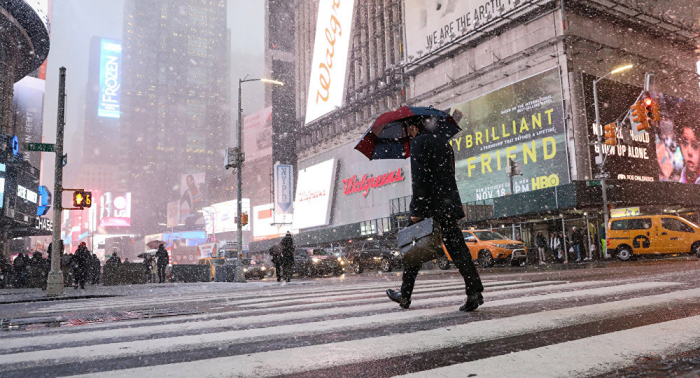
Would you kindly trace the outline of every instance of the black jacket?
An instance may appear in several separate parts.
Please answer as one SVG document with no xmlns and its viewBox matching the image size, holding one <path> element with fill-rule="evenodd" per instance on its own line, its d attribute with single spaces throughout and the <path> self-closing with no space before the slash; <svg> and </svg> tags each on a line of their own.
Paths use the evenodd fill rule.
<svg viewBox="0 0 700 378">
<path fill-rule="evenodd" d="M 163 266 L 164 265 L 168 265 L 169 263 L 169 258 L 167 250 L 164 248 L 159 247 L 159 248 L 156 253 L 155 256 L 157 259 L 157 265 Z"/>
<path fill-rule="evenodd" d="M 73 257 L 74 261 L 80 269 L 87 269 L 90 263 L 91 257 L 91 255 L 89 251 L 86 247 L 80 246 L 77 250 Z"/>
<path fill-rule="evenodd" d="M 410 207 L 410 215 L 423 218 L 434 217 L 441 219 L 450 219 L 457 221 L 465 216 L 458 190 L 455 177 L 454 152 L 448 141 L 432 134 L 422 133 L 412 139 L 410 145 L 412 188 L 412 199 Z"/>
<path fill-rule="evenodd" d="M 290 235 L 286 235 L 281 241 L 282 253 L 282 265 L 294 265 L 294 246 L 292 237 Z"/>
<path fill-rule="evenodd" d="M 542 235 L 537 235 L 536 238 L 536 243 L 537 247 L 541 248 L 545 248 L 547 246 L 547 242 L 545 237 Z"/>
</svg>

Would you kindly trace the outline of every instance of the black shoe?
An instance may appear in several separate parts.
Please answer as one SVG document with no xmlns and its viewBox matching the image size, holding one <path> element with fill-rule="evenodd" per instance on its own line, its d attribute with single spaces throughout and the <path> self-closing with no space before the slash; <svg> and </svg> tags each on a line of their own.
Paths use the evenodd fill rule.
<svg viewBox="0 0 700 378">
<path fill-rule="evenodd" d="M 465 300 L 465 304 L 460 307 L 458 311 L 466 312 L 470 312 L 475 310 L 484 303 L 483 297 L 481 293 L 475 293 L 467 296 L 467 299 Z"/>
<path fill-rule="evenodd" d="M 408 309 L 411 303 L 411 299 L 404 299 L 401 294 L 400 292 L 397 292 L 391 289 L 387 289 L 386 292 L 387 296 L 393 301 L 399 304 L 401 308 L 406 309 Z"/>
<path fill-rule="evenodd" d="M 277 278 L 277 282 L 281 282 L 281 278 Z"/>
</svg>

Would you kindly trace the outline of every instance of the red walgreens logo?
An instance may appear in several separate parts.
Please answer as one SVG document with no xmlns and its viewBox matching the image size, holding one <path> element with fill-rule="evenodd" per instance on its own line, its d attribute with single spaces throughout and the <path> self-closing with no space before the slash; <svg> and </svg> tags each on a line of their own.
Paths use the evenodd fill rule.
<svg viewBox="0 0 700 378">
<path fill-rule="evenodd" d="M 375 177 L 374 176 L 365 174 L 359 181 L 356 175 L 348 179 L 343 179 L 344 187 L 344 194 L 348 195 L 361 192 L 365 198 L 367 196 L 371 188 L 378 188 L 390 184 L 403 181 L 405 179 L 401 167 L 397 170 Z"/>
</svg>

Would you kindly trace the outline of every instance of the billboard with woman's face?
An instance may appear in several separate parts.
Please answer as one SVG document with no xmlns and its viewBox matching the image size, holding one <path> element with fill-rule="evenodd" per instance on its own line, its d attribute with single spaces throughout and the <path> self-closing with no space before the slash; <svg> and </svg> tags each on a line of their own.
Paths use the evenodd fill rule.
<svg viewBox="0 0 700 378">
<path fill-rule="evenodd" d="M 199 219 L 203 217 L 202 210 L 206 205 L 204 192 L 205 178 L 205 173 L 193 173 L 191 174 L 185 174 L 181 175 L 180 192 L 180 223 L 192 225 Z"/>
</svg>

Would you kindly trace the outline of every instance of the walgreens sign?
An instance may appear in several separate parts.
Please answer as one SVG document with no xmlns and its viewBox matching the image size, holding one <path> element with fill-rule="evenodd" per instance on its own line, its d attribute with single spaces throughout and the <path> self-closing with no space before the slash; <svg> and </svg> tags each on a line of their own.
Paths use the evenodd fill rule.
<svg viewBox="0 0 700 378">
<path fill-rule="evenodd" d="M 398 170 L 383 174 L 383 175 L 376 176 L 364 174 L 359 181 L 356 175 L 354 175 L 350 178 L 343 180 L 344 188 L 344 194 L 349 195 L 357 193 L 362 193 L 363 197 L 367 197 L 367 196 L 372 188 L 377 188 L 403 181 L 405 179 L 403 170 L 400 167 Z"/>
<path fill-rule="evenodd" d="M 354 0 L 320 0 L 315 39 L 308 98 L 306 112 L 306 124 L 326 114 L 342 105 L 350 41 L 352 37 L 352 22 L 354 7 Z"/>
</svg>

